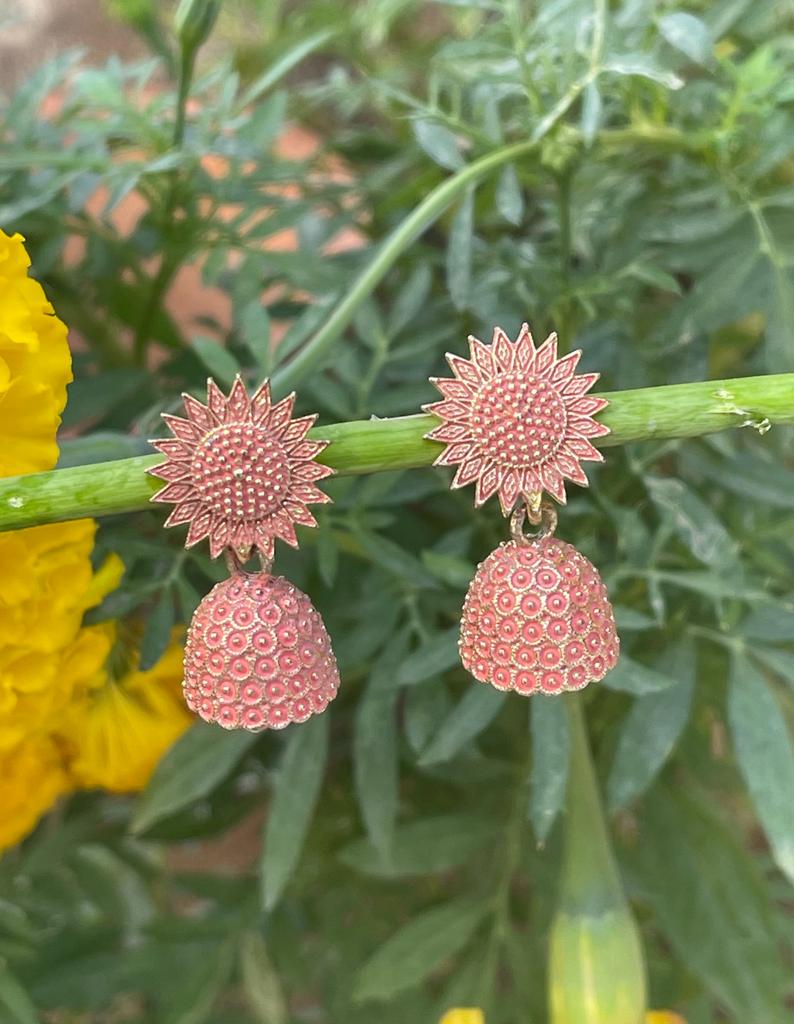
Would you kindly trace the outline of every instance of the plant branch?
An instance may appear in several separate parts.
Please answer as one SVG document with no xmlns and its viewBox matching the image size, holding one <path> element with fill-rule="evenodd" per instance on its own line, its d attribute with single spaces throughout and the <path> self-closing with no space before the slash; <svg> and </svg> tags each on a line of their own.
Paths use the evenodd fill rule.
<svg viewBox="0 0 794 1024">
<path fill-rule="evenodd" d="M 611 402 L 600 418 L 610 427 L 611 433 L 598 441 L 603 448 L 640 440 L 693 437 L 731 428 L 748 427 L 763 433 L 773 424 L 794 424 L 794 373 L 726 380 L 707 381 L 609 393 L 603 395 Z M 144 471 L 161 461 L 160 455 L 149 455 L 87 465 L 0 480 L 0 532 L 65 520 L 136 511 L 146 508 L 150 497 L 160 485 Z M 423 437 L 438 420 L 426 414 L 396 418 L 348 422 L 315 427 L 309 435 L 332 443 L 321 459 L 344 476 L 389 470 L 402 470 L 432 465 L 442 446 Z"/>
<path fill-rule="evenodd" d="M 295 357 L 274 372 L 272 384 L 275 393 L 284 393 L 294 388 L 305 375 L 315 367 L 352 320 L 363 301 L 370 295 L 403 252 L 438 218 L 457 196 L 480 178 L 532 150 L 537 145 L 538 139 L 505 146 L 471 163 L 447 179 L 430 193 L 400 224 L 386 240 L 356 280 L 342 301 L 337 304 L 328 319 L 310 341 Z"/>
</svg>

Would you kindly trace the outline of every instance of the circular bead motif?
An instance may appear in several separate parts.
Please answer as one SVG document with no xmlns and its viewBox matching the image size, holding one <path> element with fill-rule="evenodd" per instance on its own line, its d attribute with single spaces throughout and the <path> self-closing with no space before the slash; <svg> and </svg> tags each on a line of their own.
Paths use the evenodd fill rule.
<svg viewBox="0 0 794 1024">
<path fill-rule="evenodd" d="M 282 577 L 240 573 L 216 585 L 197 607 L 186 641 L 183 691 L 188 707 L 203 719 L 227 728 L 257 731 L 267 728 L 279 729 L 321 712 L 336 695 L 340 678 L 326 627 L 307 596 Z"/>
<path fill-rule="evenodd" d="M 601 680 L 617 662 L 619 645 L 612 608 L 604 585 L 595 567 L 573 546 L 550 536 L 528 544 L 512 541 L 502 544 L 479 567 L 464 602 L 459 649 L 464 667 L 479 681 L 503 690 L 512 690 L 525 695 L 583 689 L 589 682 Z"/>
<path fill-rule="evenodd" d="M 232 423 L 212 429 L 196 446 L 191 465 L 191 472 L 197 492 L 201 499 L 213 512 L 240 520 L 259 520 L 280 508 L 289 492 L 291 482 L 290 461 L 282 443 L 265 426 L 249 423 Z"/>
<path fill-rule="evenodd" d="M 557 390 L 543 378 L 530 374 L 514 372 L 501 374 L 485 383 L 479 390 L 472 404 L 471 419 L 471 432 L 489 458 L 501 465 L 518 466 L 531 466 L 538 465 L 555 453 L 565 438 L 567 415 L 565 405 Z"/>
</svg>

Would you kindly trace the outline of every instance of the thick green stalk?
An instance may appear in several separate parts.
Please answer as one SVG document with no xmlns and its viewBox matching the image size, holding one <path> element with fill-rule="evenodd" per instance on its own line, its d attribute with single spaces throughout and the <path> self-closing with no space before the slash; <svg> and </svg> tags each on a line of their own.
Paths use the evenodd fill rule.
<svg viewBox="0 0 794 1024">
<path fill-rule="evenodd" d="M 566 807 L 565 848 L 558 908 L 551 927 L 549 963 L 549 1007 L 551 1024 L 643 1024 L 646 1004 L 645 967 L 639 933 L 624 895 L 604 816 L 595 772 L 590 753 L 580 696 L 566 697 L 571 733 L 571 755 Z"/>
<path fill-rule="evenodd" d="M 314 368 L 352 320 L 363 301 L 370 295 L 403 252 L 439 217 L 455 198 L 482 177 L 532 150 L 539 143 L 533 140 L 505 146 L 471 163 L 453 175 L 432 191 L 400 224 L 387 239 L 321 328 L 296 356 L 273 374 L 273 389 L 278 393 L 284 393 L 294 388 L 303 377 Z"/>
<path fill-rule="evenodd" d="M 747 427 L 763 432 L 772 424 L 794 423 L 794 373 L 729 380 L 710 381 L 607 393 L 610 405 L 599 418 L 610 427 L 612 433 L 598 441 L 602 447 L 642 440 L 692 437 L 735 427 Z M 0 531 L 9 530 L 88 516 L 92 517 L 144 509 L 159 484 L 144 471 L 162 459 L 153 455 L 82 466 L 0 480 Z M 430 466 L 442 448 L 423 437 L 438 420 L 428 414 L 404 417 L 340 423 L 313 428 L 311 436 L 332 441 L 321 460 L 345 475 Z"/>
</svg>

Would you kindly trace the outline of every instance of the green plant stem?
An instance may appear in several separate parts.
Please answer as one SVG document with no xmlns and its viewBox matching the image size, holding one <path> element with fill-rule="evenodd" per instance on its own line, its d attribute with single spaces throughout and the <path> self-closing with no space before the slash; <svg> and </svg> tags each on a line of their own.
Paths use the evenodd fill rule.
<svg viewBox="0 0 794 1024">
<path fill-rule="evenodd" d="M 569 903 L 568 909 L 574 908 L 578 912 L 600 913 L 605 907 L 623 906 L 625 900 L 602 807 L 598 784 L 590 752 L 581 696 L 573 695 L 566 699 L 571 741 L 569 780 L 567 791 L 566 810 L 569 831 L 575 830 L 566 843 L 565 866 L 565 898 Z"/>
<path fill-rule="evenodd" d="M 708 381 L 608 393 L 603 395 L 611 403 L 600 417 L 612 432 L 598 442 L 603 447 L 650 439 L 693 437 L 740 426 L 764 432 L 772 424 L 794 424 L 794 373 L 726 380 Z M 145 471 L 162 460 L 160 455 L 149 455 L 0 480 L 0 531 L 79 518 L 142 510 L 160 484 Z M 344 476 L 431 466 L 442 446 L 423 437 L 438 421 L 428 414 L 386 419 L 373 419 L 314 427 L 310 436 L 332 442 L 321 459 Z"/>
<path fill-rule="evenodd" d="M 330 347 L 350 323 L 361 304 L 374 290 L 402 253 L 438 218 L 457 196 L 482 177 L 531 151 L 537 144 L 538 139 L 502 147 L 470 164 L 447 179 L 430 193 L 394 231 L 387 239 L 321 328 L 304 348 L 292 359 L 274 373 L 272 382 L 275 393 L 284 393 L 295 387 L 303 377 L 319 363 Z"/>
<path fill-rule="evenodd" d="M 172 170 L 163 210 L 165 251 L 157 273 L 154 277 L 135 332 L 133 343 L 133 357 L 138 366 L 146 363 L 146 353 L 153 320 L 182 260 L 174 250 L 174 222 L 179 199 L 180 181 L 179 170 Z M 195 65 L 196 49 L 182 47 L 180 56 L 177 95 L 172 141 L 173 148 L 178 151 L 183 145 L 186 120 L 186 107 Z"/>
</svg>

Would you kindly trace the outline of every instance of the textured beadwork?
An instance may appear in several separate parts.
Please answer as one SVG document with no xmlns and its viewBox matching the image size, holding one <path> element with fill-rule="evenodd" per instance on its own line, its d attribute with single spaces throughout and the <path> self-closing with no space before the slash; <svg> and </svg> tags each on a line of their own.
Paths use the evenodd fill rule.
<svg viewBox="0 0 794 1024">
<path fill-rule="evenodd" d="M 267 380 L 250 398 L 238 376 L 227 398 L 209 378 L 206 406 L 189 395 L 183 396 L 187 418 L 163 415 L 173 437 L 151 442 L 167 457 L 165 462 L 147 471 L 167 482 L 151 500 L 175 504 L 165 526 L 188 524 L 186 548 L 208 537 L 212 558 L 230 547 L 246 556 L 256 547 L 266 561 L 273 558 L 275 537 L 297 547 L 295 525 L 316 526 L 316 520 L 306 506 L 331 500 L 315 484 L 333 471 L 315 461 L 328 442 L 306 439 L 315 415 L 292 419 L 295 394 L 273 404 Z"/>
<path fill-rule="evenodd" d="M 580 350 L 557 359 L 557 335 L 551 334 L 537 350 L 526 323 L 513 343 L 498 326 L 490 346 L 470 336 L 471 360 L 455 355 L 446 356 L 455 377 L 432 379 L 444 399 L 423 407 L 443 421 L 425 436 L 446 445 L 435 464 L 458 466 L 452 485 L 453 489 L 476 481 L 475 505 L 479 506 L 496 493 L 506 516 L 520 499 L 531 505 L 544 490 L 561 503 L 566 503 L 565 478 L 585 487 L 588 481 L 579 463 L 583 460 L 603 461 L 602 456 L 589 439 L 609 433 L 608 428 L 592 417 L 607 405 L 607 400 L 586 394 L 598 378 L 598 374 L 574 374 L 581 354 Z"/>
<path fill-rule="evenodd" d="M 307 596 L 285 578 L 263 574 L 238 573 L 216 585 L 198 606 L 190 626 L 185 649 L 184 695 L 188 706 L 204 720 L 217 723 L 227 729 L 281 729 L 293 722 L 304 722 L 312 715 L 322 712 L 337 693 L 340 677 L 325 624 Z"/>
<path fill-rule="evenodd" d="M 464 602 L 459 649 L 463 665 L 478 681 L 528 696 L 537 692 L 551 694 L 584 688 L 589 682 L 601 680 L 617 661 L 620 648 L 612 608 L 599 573 L 591 563 L 571 545 L 550 536 L 529 542 L 509 541 L 497 548 L 478 568 Z"/>
</svg>

